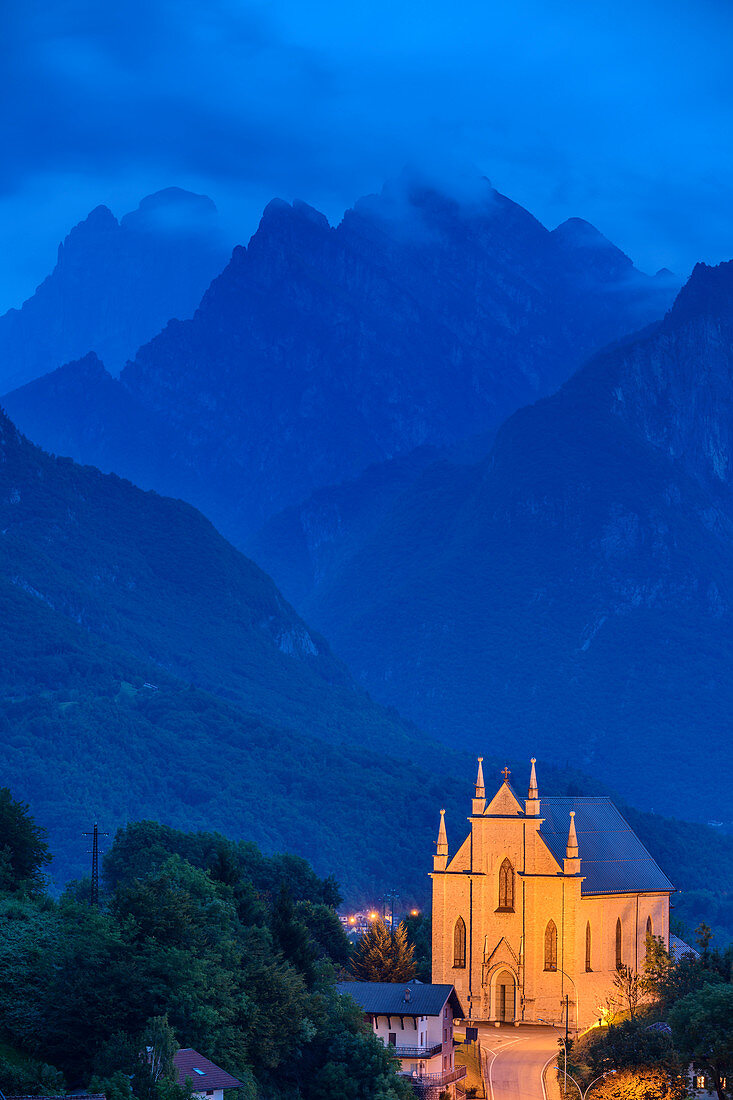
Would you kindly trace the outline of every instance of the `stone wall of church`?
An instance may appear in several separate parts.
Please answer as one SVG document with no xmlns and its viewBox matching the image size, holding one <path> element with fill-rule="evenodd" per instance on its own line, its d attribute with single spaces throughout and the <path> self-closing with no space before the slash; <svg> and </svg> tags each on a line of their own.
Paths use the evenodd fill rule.
<svg viewBox="0 0 733 1100">
<path fill-rule="evenodd" d="M 669 940 L 667 895 L 581 897 L 581 878 L 540 871 L 539 853 L 534 853 L 535 873 L 516 873 L 513 912 L 499 912 L 499 868 L 504 858 L 514 858 L 518 867 L 523 853 L 515 849 L 518 835 L 528 852 L 532 842 L 513 821 L 502 847 L 491 845 L 491 853 L 477 845 L 482 872 L 463 871 L 434 875 L 433 918 L 433 981 L 455 984 L 460 1000 L 473 1020 L 496 1020 L 508 1006 L 513 1010 L 509 1015 L 529 1021 L 560 1023 L 564 1020 L 564 996 L 568 994 L 571 1027 L 578 1021 L 582 1027 L 597 1020 L 613 991 L 613 978 L 616 967 L 616 920 L 622 920 L 622 962 L 640 971 L 643 967 L 647 917 L 651 918 L 653 932 Z M 460 917 L 466 928 L 465 967 L 454 967 L 455 927 Z M 545 967 L 546 933 L 551 920 L 556 930 L 556 970 Z M 586 925 L 591 924 L 590 971 L 586 971 Z M 509 982 L 516 986 L 515 996 L 509 986 Z"/>
<path fill-rule="evenodd" d="M 669 904 L 667 895 L 641 895 L 631 894 L 588 897 L 582 899 L 576 933 L 576 949 L 578 976 L 578 992 L 582 1023 L 589 1024 L 602 1017 L 607 1008 L 607 999 L 618 995 L 613 986 L 613 980 L 616 970 L 616 932 L 617 920 L 621 920 L 621 962 L 639 972 L 643 971 L 646 948 L 646 919 L 651 918 L 653 934 L 662 936 L 668 945 L 669 939 Z M 586 927 L 589 923 L 591 934 L 590 961 L 591 970 L 586 972 Z"/>
</svg>

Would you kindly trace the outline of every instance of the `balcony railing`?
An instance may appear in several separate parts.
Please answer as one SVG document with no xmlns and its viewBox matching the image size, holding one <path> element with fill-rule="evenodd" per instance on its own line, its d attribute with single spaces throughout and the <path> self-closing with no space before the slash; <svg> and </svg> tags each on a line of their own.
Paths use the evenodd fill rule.
<svg viewBox="0 0 733 1100">
<path fill-rule="evenodd" d="M 440 1042 L 429 1046 L 401 1046 L 403 1045 L 390 1046 L 390 1050 L 399 1058 L 407 1058 L 411 1057 L 418 1058 L 429 1058 L 441 1052 L 443 1044 Z"/>
<path fill-rule="evenodd" d="M 443 1086 L 462 1079 L 467 1075 L 467 1066 L 457 1066 L 452 1070 L 441 1073 L 433 1073 L 413 1074 L 403 1071 L 402 1075 L 418 1086 Z"/>
</svg>

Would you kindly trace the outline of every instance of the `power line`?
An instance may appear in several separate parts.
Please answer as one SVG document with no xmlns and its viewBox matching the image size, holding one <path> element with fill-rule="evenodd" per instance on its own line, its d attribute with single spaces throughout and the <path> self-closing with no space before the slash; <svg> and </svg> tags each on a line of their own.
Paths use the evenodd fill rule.
<svg viewBox="0 0 733 1100">
<path fill-rule="evenodd" d="M 82 835 L 87 836 L 92 836 L 92 863 L 91 882 L 90 905 L 97 906 L 99 901 L 99 878 L 98 865 L 99 843 L 99 836 L 107 837 L 110 834 L 106 832 L 99 832 L 98 825 L 95 821 L 92 832 L 83 832 Z"/>
</svg>

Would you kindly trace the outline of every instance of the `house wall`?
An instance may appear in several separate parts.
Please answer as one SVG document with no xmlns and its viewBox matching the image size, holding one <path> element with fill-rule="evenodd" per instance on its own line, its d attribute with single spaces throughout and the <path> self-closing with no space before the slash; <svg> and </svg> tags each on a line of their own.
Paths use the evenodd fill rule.
<svg viewBox="0 0 733 1100">
<path fill-rule="evenodd" d="M 428 1058 L 412 1054 L 400 1058 L 404 1073 L 411 1074 L 415 1072 L 419 1075 L 424 1073 L 437 1074 L 450 1071 L 454 1068 L 453 1013 L 449 1003 L 446 1003 L 440 1016 L 372 1016 L 372 1025 L 375 1035 L 381 1039 L 385 1046 L 389 1045 L 389 1035 L 394 1033 L 396 1040 L 396 1052 L 399 1057 L 401 1047 L 418 1047 L 429 1048 L 439 1043 L 441 1047 L 440 1051 Z"/>
</svg>

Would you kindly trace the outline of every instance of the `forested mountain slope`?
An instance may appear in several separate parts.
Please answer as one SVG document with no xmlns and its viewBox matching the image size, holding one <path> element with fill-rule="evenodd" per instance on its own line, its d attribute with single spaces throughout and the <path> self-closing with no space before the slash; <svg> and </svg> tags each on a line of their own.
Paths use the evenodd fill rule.
<svg viewBox="0 0 733 1100">
<path fill-rule="evenodd" d="M 374 694 L 446 739 L 479 746 L 488 722 L 518 746 L 603 776 L 631 800 L 658 810 L 731 822 L 724 788 L 733 757 L 727 730 L 732 698 L 733 504 L 731 498 L 733 419 L 733 264 L 697 268 L 666 319 L 651 331 L 596 357 L 554 396 L 516 413 L 500 430 L 490 456 L 471 468 L 440 463 L 428 469 L 379 516 L 348 554 L 320 554 L 308 596 L 302 587 L 301 607 Z M 318 517 L 311 516 L 307 535 L 312 547 L 319 543 Z M 328 531 L 338 525 L 338 512 L 327 516 Z M 691 773 L 704 775 L 705 783 L 690 783 Z"/>
<path fill-rule="evenodd" d="M 425 902 L 439 807 L 447 807 L 451 843 L 459 842 L 476 766 L 464 748 L 441 747 L 358 691 L 323 642 L 286 604 L 269 578 L 222 539 L 205 519 L 186 505 L 143 492 L 113 476 L 47 456 L 22 438 L 4 416 L 0 418 L 0 732 L 4 784 L 30 803 L 39 820 L 51 830 L 56 884 L 86 870 L 88 843 L 80 834 L 95 820 L 110 832 L 125 821 L 149 817 L 182 827 L 212 829 L 260 843 L 267 851 L 290 850 L 310 858 L 322 874 L 334 873 L 351 900 L 371 901 L 399 882 L 403 897 Z M 723 882 L 733 883 L 733 842 L 679 825 L 676 833 L 648 814 L 637 827 L 659 857 L 680 867 L 679 886 L 695 884 L 701 843 L 706 857 L 715 860 Z M 522 776 L 527 761 L 514 765 L 517 739 L 493 723 L 481 737 L 488 775 L 507 762 Z M 542 788 L 555 793 L 606 790 L 572 768 L 544 766 Z"/>
</svg>

